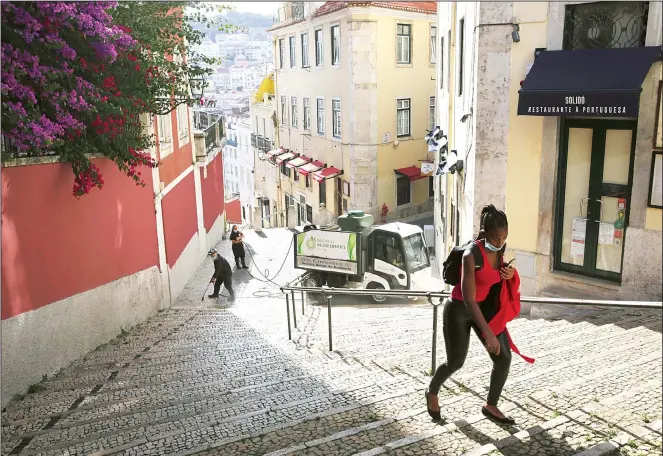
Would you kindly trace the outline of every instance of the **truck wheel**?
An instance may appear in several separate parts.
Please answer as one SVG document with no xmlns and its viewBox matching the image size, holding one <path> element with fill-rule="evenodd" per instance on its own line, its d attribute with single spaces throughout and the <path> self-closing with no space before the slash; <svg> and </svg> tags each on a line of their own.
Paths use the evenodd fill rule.
<svg viewBox="0 0 663 456">
<path fill-rule="evenodd" d="M 373 296 L 372 294 L 372 300 L 376 303 L 383 303 L 387 298 L 387 296 L 378 294 L 374 294 Z M 386 289 L 385 288 L 384 286 L 378 283 L 373 282 L 373 283 L 368 284 L 367 289 L 382 290 Z"/>
</svg>

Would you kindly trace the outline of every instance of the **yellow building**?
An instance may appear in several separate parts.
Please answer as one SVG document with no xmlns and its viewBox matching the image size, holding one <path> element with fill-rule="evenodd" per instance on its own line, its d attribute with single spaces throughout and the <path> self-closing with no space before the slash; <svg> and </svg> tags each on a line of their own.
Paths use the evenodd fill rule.
<svg viewBox="0 0 663 456">
<path fill-rule="evenodd" d="M 289 2 L 280 10 L 278 23 L 268 31 L 274 37 L 276 73 L 275 78 L 278 122 L 277 145 L 281 149 L 265 158 L 280 170 L 280 178 L 273 183 L 280 193 L 279 203 L 288 227 L 307 223 L 326 224 L 348 210 L 359 209 L 372 214 L 379 220 L 383 203 L 388 209 L 388 219 L 415 217 L 432 212 L 432 194 L 428 176 L 420 174 L 421 163 L 428 158 L 424 138 L 431 126 L 435 126 L 435 86 L 436 2 L 401 2 L 391 5 L 385 2 L 327 2 L 320 6 L 303 2 Z"/>
<path fill-rule="evenodd" d="M 524 294 L 661 300 L 661 77 L 662 11 L 660 2 L 561 2 L 473 2 L 440 4 L 438 15 L 441 45 L 438 58 L 440 122 L 449 139 L 449 149 L 457 150 L 465 165 L 463 172 L 441 176 L 436 184 L 436 247 L 441 253 L 472 238 L 479 230 L 479 215 L 483 206 L 489 202 L 506 211 L 509 221 L 507 260 L 515 257 Z"/>
</svg>

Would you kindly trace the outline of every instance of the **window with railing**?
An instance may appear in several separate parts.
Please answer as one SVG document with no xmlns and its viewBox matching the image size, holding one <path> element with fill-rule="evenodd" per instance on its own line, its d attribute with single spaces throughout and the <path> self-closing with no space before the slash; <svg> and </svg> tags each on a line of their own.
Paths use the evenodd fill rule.
<svg viewBox="0 0 663 456">
<path fill-rule="evenodd" d="M 612 1 L 608 2 L 602 2 L 566 5 L 564 29 L 563 48 L 569 50 L 641 47 L 645 45 L 645 40 L 650 2 Z"/>
</svg>

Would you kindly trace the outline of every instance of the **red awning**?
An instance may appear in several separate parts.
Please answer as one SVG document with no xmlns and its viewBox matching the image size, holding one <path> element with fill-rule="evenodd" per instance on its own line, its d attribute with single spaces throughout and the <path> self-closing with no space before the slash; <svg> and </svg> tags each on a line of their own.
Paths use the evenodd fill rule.
<svg viewBox="0 0 663 456">
<path fill-rule="evenodd" d="M 305 176 L 309 175 L 309 174 L 317 171 L 325 166 L 325 164 L 317 160 L 314 160 L 314 161 L 303 166 L 298 168 L 298 172 L 303 175 Z"/>
<path fill-rule="evenodd" d="M 412 166 L 408 167 L 394 170 L 396 173 L 406 177 L 411 181 L 413 181 L 427 177 L 426 175 L 422 175 L 420 169 L 416 166 Z"/>
<path fill-rule="evenodd" d="M 272 150 L 266 153 L 267 158 L 270 159 L 281 154 L 285 153 L 286 151 L 287 150 L 282 147 L 280 147 L 280 148 Z"/>
<path fill-rule="evenodd" d="M 327 167 L 329 168 L 324 168 L 318 171 L 313 173 L 312 176 L 317 182 L 321 182 L 327 179 L 335 177 L 343 173 L 344 172 L 334 167 Z"/>
<path fill-rule="evenodd" d="M 280 165 L 283 161 L 291 159 L 295 157 L 296 155 L 295 153 L 289 152 L 288 153 L 282 154 L 276 157 L 275 160 L 276 164 Z"/>
<path fill-rule="evenodd" d="M 286 167 L 291 168 L 296 168 L 304 165 L 310 162 L 312 160 L 311 159 L 305 156 L 301 155 L 301 156 L 286 163 Z"/>
</svg>

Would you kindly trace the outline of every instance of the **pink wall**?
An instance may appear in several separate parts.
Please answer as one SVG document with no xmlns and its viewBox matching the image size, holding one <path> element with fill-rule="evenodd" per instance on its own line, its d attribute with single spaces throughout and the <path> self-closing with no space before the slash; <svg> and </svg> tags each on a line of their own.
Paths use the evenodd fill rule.
<svg viewBox="0 0 663 456">
<path fill-rule="evenodd" d="M 204 225 L 207 232 L 211 230 L 214 223 L 219 216 L 224 210 L 224 191 L 222 154 L 220 152 L 207 167 L 207 178 L 204 177 L 205 169 L 200 169 L 204 221 Z"/>
<path fill-rule="evenodd" d="M 105 185 L 78 199 L 72 196 L 73 176 L 70 165 L 58 163 L 2 168 L 2 320 L 6 319 L 130 275 L 158 264 L 158 251 L 151 177 L 151 171 L 144 172 L 146 187 L 140 187 L 118 170 L 113 162 L 105 159 L 92 160 L 103 173 Z"/>
<path fill-rule="evenodd" d="M 162 204 L 166 257 L 169 266 L 172 268 L 185 248 L 197 231 L 197 220 L 194 175 L 192 171 L 163 197 Z"/>
<path fill-rule="evenodd" d="M 226 217 L 229 223 L 241 225 L 242 221 L 241 206 L 241 202 L 238 198 L 234 200 L 226 203 Z"/>
</svg>

